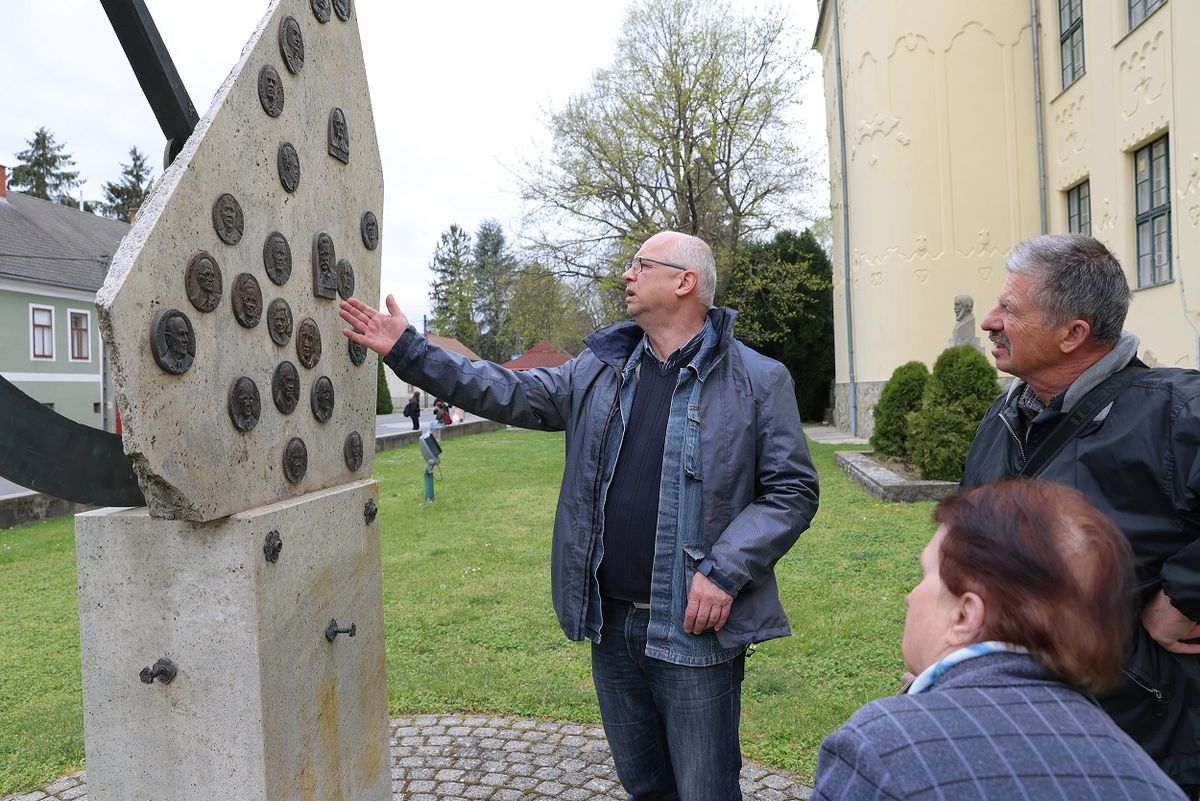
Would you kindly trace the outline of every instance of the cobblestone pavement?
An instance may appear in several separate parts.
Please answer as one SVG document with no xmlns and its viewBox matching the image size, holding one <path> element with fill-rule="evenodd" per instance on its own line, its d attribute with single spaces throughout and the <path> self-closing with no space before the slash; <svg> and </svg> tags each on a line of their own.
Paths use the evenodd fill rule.
<svg viewBox="0 0 1200 801">
<path fill-rule="evenodd" d="M 599 726 L 553 721 L 465 715 L 419 715 L 391 720 L 393 797 L 397 801 L 459 801 L 478 799 L 493 801 L 625 799 L 617 780 L 603 732 Z M 742 790 L 747 801 L 790 801 L 809 798 L 809 789 L 794 775 L 746 761 L 742 773 Z M 6 796 L 1 801 L 87 801 L 86 774 L 77 772 L 29 794 Z"/>
</svg>

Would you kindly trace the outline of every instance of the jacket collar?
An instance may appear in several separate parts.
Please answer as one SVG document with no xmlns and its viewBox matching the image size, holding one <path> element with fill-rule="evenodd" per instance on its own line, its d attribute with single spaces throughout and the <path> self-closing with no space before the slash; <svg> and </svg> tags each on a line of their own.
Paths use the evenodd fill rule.
<svg viewBox="0 0 1200 801">
<path fill-rule="evenodd" d="M 594 355 L 602 362 L 621 370 L 643 340 L 644 332 L 634 321 L 622 321 L 596 330 L 585 338 L 584 342 Z M 705 336 L 705 341 L 692 363 L 702 381 L 716 365 L 727 350 L 733 335 L 733 322 L 737 315 L 735 310 L 725 307 L 713 307 L 708 310 L 708 319 L 711 329 Z"/>
<path fill-rule="evenodd" d="M 1128 331 L 1123 331 L 1117 343 L 1113 348 L 1084 371 L 1064 392 L 1061 411 L 1067 413 L 1092 389 L 1129 364 L 1136 356 L 1140 341 L 1138 337 Z M 1022 379 L 1017 378 L 1010 386 L 1006 398 L 1006 406 L 1016 400 L 1026 383 Z"/>
</svg>

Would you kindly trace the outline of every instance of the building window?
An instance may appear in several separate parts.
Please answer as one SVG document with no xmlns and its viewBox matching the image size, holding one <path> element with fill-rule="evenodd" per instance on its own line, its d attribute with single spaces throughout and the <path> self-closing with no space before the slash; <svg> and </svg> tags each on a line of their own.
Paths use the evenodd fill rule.
<svg viewBox="0 0 1200 801">
<path fill-rule="evenodd" d="M 1090 181 L 1084 181 L 1067 192 L 1068 216 L 1068 231 L 1091 236 L 1090 209 Z"/>
<path fill-rule="evenodd" d="M 90 316 L 88 312 L 84 311 L 69 310 L 70 340 L 70 359 L 80 361 L 90 361 Z"/>
<path fill-rule="evenodd" d="M 36 360 L 54 360 L 54 308 L 30 305 L 31 331 L 31 357 Z"/>
<path fill-rule="evenodd" d="M 1138 272 L 1138 287 L 1150 286 L 1171 280 L 1171 254 L 1170 191 L 1168 137 L 1164 136 L 1135 152 L 1136 218 Z"/>
<path fill-rule="evenodd" d="M 1155 10 L 1165 4 L 1166 0 L 1129 0 L 1129 25 L 1130 31 L 1139 24 Z"/>
<path fill-rule="evenodd" d="M 1060 49 L 1063 90 L 1084 74 L 1084 50 L 1082 16 L 1082 0 L 1059 0 L 1060 34 Z"/>
</svg>

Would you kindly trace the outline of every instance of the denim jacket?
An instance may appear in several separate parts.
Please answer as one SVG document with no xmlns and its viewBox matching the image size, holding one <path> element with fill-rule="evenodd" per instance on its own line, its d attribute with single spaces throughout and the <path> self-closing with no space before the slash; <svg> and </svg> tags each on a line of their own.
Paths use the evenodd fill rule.
<svg viewBox="0 0 1200 801">
<path fill-rule="evenodd" d="M 779 599 L 773 567 L 808 526 L 817 508 L 818 480 L 807 452 L 790 376 L 780 363 L 762 356 L 733 337 L 733 310 L 713 308 L 701 351 L 680 374 L 668 422 L 653 572 L 648 655 L 680 664 L 702 665 L 722 662 L 749 644 L 791 633 Z M 596 331 L 585 340 L 588 349 L 563 366 L 514 372 L 485 361 L 474 362 L 433 345 L 410 327 L 384 360 L 400 377 L 469 412 L 515 426 L 566 432 L 566 458 L 555 520 L 551 558 L 552 600 L 563 631 L 570 639 L 597 639 L 602 625 L 597 570 L 602 556 L 603 498 L 615 464 L 620 437 L 610 435 L 612 424 L 624 431 L 635 385 L 630 376 L 641 357 L 643 331 L 633 322 L 622 322 Z M 682 623 L 691 575 L 698 570 L 735 598 L 724 629 L 698 636 L 684 634 Z"/>
</svg>

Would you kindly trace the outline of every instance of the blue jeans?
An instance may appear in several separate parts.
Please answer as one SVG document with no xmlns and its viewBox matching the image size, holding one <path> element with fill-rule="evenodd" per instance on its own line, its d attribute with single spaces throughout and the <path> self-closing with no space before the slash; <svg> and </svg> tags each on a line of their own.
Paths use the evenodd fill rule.
<svg viewBox="0 0 1200 801">
<path fill-rule="evenodd" d="M 678 665 L 645 656 L 646 632 L 650 612 L 619 601 L 604 600 L 601 642 L 592 644 L 592 671 L 603 723 L 619 777 L 631 801 L 741 801 L 740 779 L 741 759 L 738 729 L 742 678 L 744 674 L 744 653 L 730 661 L 702 668 Z"/>
</svg>

